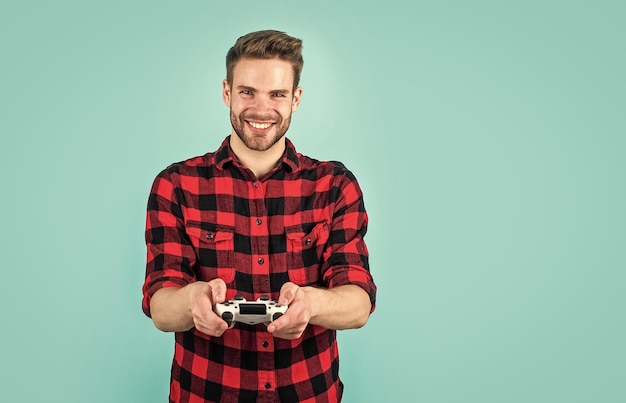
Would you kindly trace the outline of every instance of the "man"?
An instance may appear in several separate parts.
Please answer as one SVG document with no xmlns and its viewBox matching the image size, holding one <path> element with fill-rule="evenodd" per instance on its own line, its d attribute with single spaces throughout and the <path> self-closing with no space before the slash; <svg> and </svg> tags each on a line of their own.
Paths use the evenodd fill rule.
<svg viewBox="0 0 626 403">
<path fill-rule="evenodd" d="M 361 191 L 354 176 L 339 162 L 318 162 L 299 153 L 285 136 L 293 113 L 299 108 L 302 90 L 298 85 L 303 63 L 300 40 L 277 31 L 259 31 L 240 37 L 226 55 L 227 77 L 223 84 L 223 100 L 230 109 L 232 131 L 216 152 L 171 165 L 156 177 L 149 197 L 146 228 L 147 262 L 143 309 L 159 330 L 176 332 L 170 389 L 170 402 L 339 402 L 344 386 L 339 378 L 336 330 L 363 327 L 374 308 L 376 288 L 369 271 L 368 252 L 363 239 L 368 223 Z M 232 329 L 214 310 L 216 304 L 233 298 L 237 293 L 250 302 L 265 294 L 287 307 L 285 314 L 268 325 L 236 323 Z"/>
</svg>

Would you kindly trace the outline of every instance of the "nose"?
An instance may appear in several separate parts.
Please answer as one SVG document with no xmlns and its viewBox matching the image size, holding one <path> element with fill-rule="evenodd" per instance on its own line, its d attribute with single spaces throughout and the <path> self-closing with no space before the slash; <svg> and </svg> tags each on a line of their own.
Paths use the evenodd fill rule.
<svg viewBox="0 0 626 403">
<path fill-rule="evenodd" d="M 257 112 L 262 113 L 269 113 L 272 109 L 270 104 L 270 100 L 269 96 L 265 95 L 258 95 L 253 99 L 255 100 L 254 104 L 254 108 Z"/>
</svg>

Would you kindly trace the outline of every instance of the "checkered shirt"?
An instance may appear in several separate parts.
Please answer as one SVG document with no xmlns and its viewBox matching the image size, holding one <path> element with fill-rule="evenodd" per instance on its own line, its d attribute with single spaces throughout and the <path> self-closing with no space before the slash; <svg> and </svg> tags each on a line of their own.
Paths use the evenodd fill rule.
<svg viewBox="0 0 626 403">
<path fill-rule="evenodd" d="M 320 162 L 298 153 L 287 138 L 284 156 L 272 171 L 259 178 L 241 164 L 231 150 L 228 136 L 217 151 L 171 165 L 159 174 L 153 184 L 148 202 L 146 230 L 147 257 L 146 276 L 143 288 L 143 311 L 150 317 L 150 299 L 155 292 L 164 287 L 182 287 L 195 281 L 208 281 L 219 277 L 225 281 L 227 288 L 226 299 L 232 299 L 237 293 L 252 302 L 264 294 L 277 300 L 282 285 L 289 281 L 301 286 L 335 287 L 350 284 L 358 285 L 368 293 L 374 310 L 376 287 L 369 272 L 368 253 L 364 240 L 368 220 L 361 191 L 354 176 L 340 162 Z M 340 380 L 336 331 L 309 324 L 298 340 L 274 339 L 263 324 L 249 325 L 238 323 L 219 337 L 211 337 L 194 329 L 176 333 L 170 388 L 170 402 L 339 402 L 344 386 Z"/>
</svg>

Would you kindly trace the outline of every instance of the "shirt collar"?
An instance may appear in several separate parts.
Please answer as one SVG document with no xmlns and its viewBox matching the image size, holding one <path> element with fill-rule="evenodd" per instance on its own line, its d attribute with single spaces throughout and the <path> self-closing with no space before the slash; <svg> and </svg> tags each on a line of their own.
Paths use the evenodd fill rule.
<svg viewBox="0 0 626 403">
<path fill-rule="evenodd" d="M 235 156 L 231 149 L 229 144 L 230 140 L 230 136 L 227 136 L 222 143 L 218 149 L 214 154 L 213 159 L 214 157 L 214 162 L 218 169 L 223 170 L 224 166 L 227 162 L 232 162 L 236 160 Z"/>
<path fill-rule="evenodd" d="M 290 168 L 292 172 L 298 171 L 299 167 L 299 156 L 293 144 L 290 140 L 285 138 L 286 148 L 282 158 L 282 162 Z"/>
<path fill-rule="evenodd" d="M 231 162 L 231 163 L 238 162 L 237 158 L 230 146 L 230 136 L 227 136 L 214 154 L 214 162 L 218 169 L 223 170 L 226 163 Z M 285 141 L 285 152 L 284 152 L 280 162 L 291 170 L 291 172 L 296 172 L 299 168 L 299 156 L 292 142 L 286 138 Z"/>
</svg>

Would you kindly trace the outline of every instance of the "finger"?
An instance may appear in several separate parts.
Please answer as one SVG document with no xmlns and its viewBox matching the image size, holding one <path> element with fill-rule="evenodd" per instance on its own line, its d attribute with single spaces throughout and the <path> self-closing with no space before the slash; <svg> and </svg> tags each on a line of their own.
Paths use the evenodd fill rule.
<svg viewBox="0 0 626 403">
<path fill-rule="evenodd" d="M 281 331 L 277 331 L 273 333 L 273 336 L 279 338 L 290 340 L 298 339 L 302 336 L 304 329 L 299 329 L 296 328 L 292 329 L 284 329 Z"/>
<path fill-rule="evenodd" d="M 269 333 L 279 332 L 283 329 L 289 326 L 290 320 L 288 315 L 284 314 L 279 318 L 273 321 L 268 325 L 267 330 Z"/>
<path fill-rule="evenodd" d="M 204 306 L 203 309 L 199 310 L 193 315 L 193 319 L 195 327 L 199 330 L 206 334 L 213 336 L 220 336 L 228 328 L 228 324 L 210 307 Z"/>
<path fill-rule="evenodd" d="M 225 323 L 214 311 L 214 307 L 212 299 L 214 293 L 219 294 L 219 283 L 215 283 L 214 287 L 217 292 L 214 291 L 210 284 L 206 283 L 200 286 L 191 301 L 191 312 L 194 325 L 197 327 L 216 329 L 222 326 L 216 326 L 217 323 L 221 324 L 221 322 Z"/>
<path fill-rule="evenodd" d="M 210 317 L 210 313 L 214 312 L 211 299 L 212 295 L 212 289 L 208 283 L 200 282 L 195 283 L 190 297 L 191 313 L 195 321 Z"/>
<path fill-rule="evenodd" d="M 227 288 L 225 282 L 221 278 L 217 278 L 207 282 L 211 289 L 211 298 L 214 305 L 221 302 L 225 301 L 225 297 Z"/>
<path fill-rule="evenodd" d="M 210 325 L 218 320 L 223 320 L 219 316 L 218 317 L 211 307 L 206 305 L 199 306 L 192 310 L 192 316 L 194 323 L 199 324 L 206 326 Z"/>
<path fill-rule="evenodd" d="M 216 317 L 214 321 L 197 323 L 195 327 L 199 331 L 213 337 L 219 337 L 229 328 L 225 321 L 218 317 Z"/>
<path fill-rule="evenodd" d="M 281 288 L 280 294 L 278 302 L 282 305 L 287 306 L 292 302 L 299 288 L 296 284 L 290 282 L 286 282 Z"/>
</svg>

